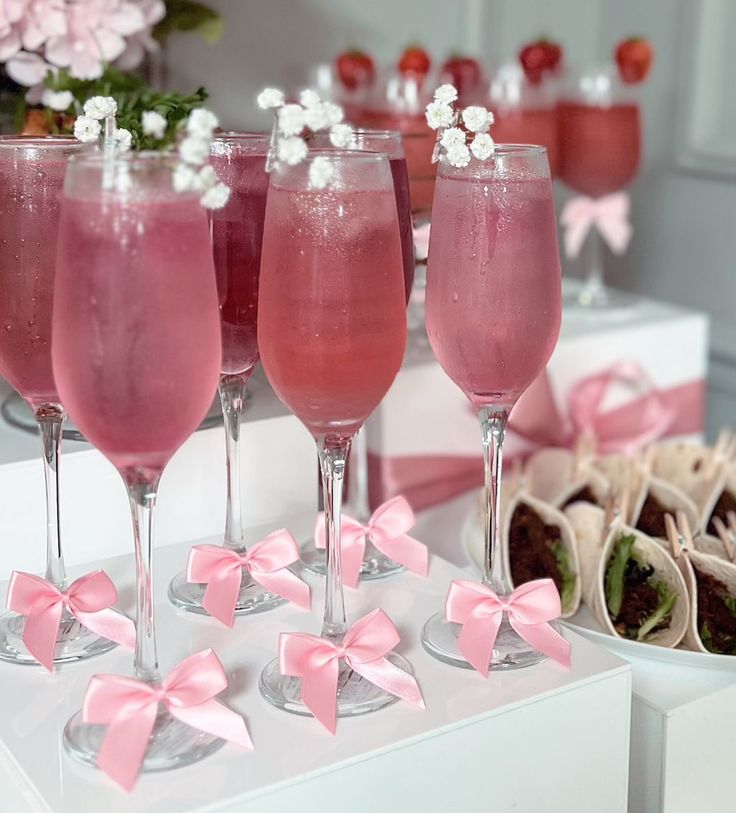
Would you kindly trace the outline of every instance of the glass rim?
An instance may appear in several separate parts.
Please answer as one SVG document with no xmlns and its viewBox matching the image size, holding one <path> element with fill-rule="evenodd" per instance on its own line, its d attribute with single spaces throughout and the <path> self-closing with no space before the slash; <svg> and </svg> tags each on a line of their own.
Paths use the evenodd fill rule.
<svg viewBox="0 0 736 813">
<path fill-rule="evenodd" d="M 339 148 L 316 147 L 308 149 L 307 155 L 304 160 L 305 163 L 319 156 L 325 156 L 335 160 L 343 160 L 347 159 L 351 161 L 377 162 L 388 161 L 388 154 L 384 152 L 346 148 Z M 301 164 L 295 164 L 292 168 L 296 168 Z"/>
<path fill-rule="evenodd" d="M 352 130 L 353 134 L 358 135 L 364 135 L 373 138 L 382 138 L 386 139 L 393 138 L 402 138 L 402 134 L 397 130 L 378 128 L 375 129 L 367 127 L 353 127 Z"/>
<path fill-rule="evenodd" d="M 2 134 L 0 137 L 0 149 L 17 149 L 67 147 L 73 144 L 77 144 L 81 147 L 88 146 L 83 142 L 79 141 L 74 135 L 68 134 L 46 134 L 42 135 L 24 134 Z"/>
<path fill-rule="evenodd" d="M 242 131 L 231 130 L 225 130 L 227 131 L 215 132 L 212 137 L 212 142 L 221 141 L 256 141 L 262 139 L 268 141 L 271 136 L 271 132 Z"/>
<path fill-rule="evenodd" d="M 145 165 L 157 161 L 162 163 L 169 162 L 174 162 L 179 159 L 177 153 L 173 151 L 143 150 L 131 150 L 114 155 L 114 165 L 124 165 L 133 166 L 138 163 Z M 84 164 L 104 166 L 107 157 L 102 149 L 96 150 L 71 156 L 70 160 L 77 164 Z"/>
<path fill-rule="evenodd" d="M 512 143 L 495 143 L 494 154 L 500 154 L 506 156 L 527 156 L 544 154 L 548 151 L 544 145 Z"/>
</svg>

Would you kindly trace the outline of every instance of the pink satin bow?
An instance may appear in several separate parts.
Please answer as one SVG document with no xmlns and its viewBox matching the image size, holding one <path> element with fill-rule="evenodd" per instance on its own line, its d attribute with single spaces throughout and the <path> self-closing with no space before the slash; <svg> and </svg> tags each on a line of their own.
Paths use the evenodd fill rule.
<svg viewBox="0 0 736 813">
<path fill-rule="evenodd" d="M 575 196 L 565 204 L 560 217 L 561 224 L 565 227 L 565 250 L 568 257 L 573 258 L 578 255 L 590 228 L 595 226 L 614 253 L 621 254 L 626 250 L 632 234 L 632 227 L 629 221 L 630 200 L 627 192 L 617 192 L 595 199 L 584 196 Z"/>
<path fill-rule="evenodd" d="M 360 571 L 365 552 L 366 538 L 370 540 L 383 554 L 418 574 L 426 577 L 428 570 L 428 549 L 424 544 L 405 533 L 415 525 L 415 516 L 407 500 L 400 495 L 380 505 L 373 513 L 366 525 L 347 515 L 342 514 L 341 531 L 342 564 L 344 584 L 354 588 L 359 585 Z M 316 548 L 325 548 L 325 536 L 324 513 L 320 513 L 317 519 L 314 536 Z"/>
<path fill-rule="evenodd" d="M 520 637 L 536 649 L 566 667 L 570 666 L 570 644 L 547 623 L 559 617 L 561 610 L 559 594 L 552 579 L 540 579 L 523 584 L 507 596 L 499 596 L 488 586 L 474 581 L 458 580 L 452 582 L 446 598 L 445 609 L 447 621 L 463 625 L 458 640 L 459 650 L 470 664 L 485 677 L 488 673 L 493 647 L 505 612 L 510 624 Z"/>
<path fill-rule="evenodd" d="M 537 445 L 571 447 L 580 436 L 587 434 L 595 437 L 598 451 L 602 453 L 620 452 L 630 454 L 662 436 L 668 431 L 676 416 L 676 409 L 665 400 L 645 370 L 636 363 L 622 361 L 603 371 L 583 378 L 573 386 L 568 396 L 566 414 L 561 414 L 557 408 L 547 371 L 543 372 L 533 383 L 515 407 L 509 427 L 516 434 Z M 622 406 L 604 412 L 604 403 L 612 388 L 627 388 L 637 397 Z"/>
<path fill-rule="evenodd" d="M 425 261 L 428 255 L 431 224 L 427 223 L 413 228 L 413 236 L 415 251 L 415 257 L 417 261 Z"/>
<path fill-rule="evenodd" d="M 174 718 L 194 728 L 252 750 L 253 746 L 243 718 L 214 699 L 229 684 L 221 663 L 212 649 L 206 649 L 187 658 L 174 668 L 159 687 L 133 678 L 109 674 L 94 675 L 90 680 L 83 702 L 82 716 L 85 723 L 108 726 L 97 759 L 97 766 L 128 792 L 136 781 L 161 702 Z"/>
<path fill-rule="evenodd" d="M 271 533 L 242 554 L 220 545 L 195 545 L 190 552 L 187 568 L 187 580 L 193 583 L 207 583 L 202 604 L 208 613 L 230 628 L 233 624 L 235 608 L 241 584 L 242 569 L 246 569 L 250 575 L 258 584 L 307 610 L 311 608 L 310 587 L 289 570 L 288 566 L 299 560 L 299 548 L 292 534 L 284 528 Z"/>
<path fill-rule="evenodd" d="M 392 620 L 378 608 L 355 622 L 346 633 L 341 644 L 337 645 L 325 638 L 304 633 L 281 633 L 279 640 L 279 666 L 282 674 L 302 678 L 301 699 L 319 721 L 334 735 L 336 727 L 336 702 L 340 660 L 344 659 L 350 668 L 378 687 L 423 709 L 423 697 L 415 678 L 389 661 L 385 657 L 401 640 Z"/>
<path fill-rule="evenodd" d="M 77 578 L 66 590 L 61 591 L 48 581 L 31 573 L 14 571 L 9 582 L 6 605 L 9 609 L 26 617 L 22 639 L 29 652 L 49 671 L 53 670 L 55 647 L 64 607 L 84 626 L 95 633 L 132 649 L 135 645 L 135 624 L 130 618 L 112 609 L 118 598 L 116 588 L 107 574 L 100 569 Z"/>
</svg>

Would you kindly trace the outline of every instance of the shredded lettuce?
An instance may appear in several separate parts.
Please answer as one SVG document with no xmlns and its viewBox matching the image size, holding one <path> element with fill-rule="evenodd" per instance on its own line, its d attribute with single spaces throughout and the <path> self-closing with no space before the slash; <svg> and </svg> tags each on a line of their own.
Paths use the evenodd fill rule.
<svg viewBox="0 0 736 813">
<path fill-rule="evenodd" d="M 570 558 L 561 541 L 557 541 L 553 546 L 557 567 L 561 577 L 562 582 L 561 599 L 561 606 L 564 612 L 569 608 L 572 601 L 576 585 L 576 575 L 571 566 Z"/>
<path fill-rule="evenodd" d="M 671 590 L 666 583 L 659 581 L 651 581 L 650 579 L 649 584 L 656 588 L 659 597 L 659 601 L 656 609 L 643 623 L 640 627 L 637 636 L 637 641 L 643 641 L 649 634 L 654 629 L 671 614 L 677 600 L 677 594 Z"/>
<path fill-rule="evenodd" d="M 627 562 L 631 556 L 635 538 L 633 534 L 621 536 L 615 543 L 613 552 L 607 567 L 605 577 L 605 594 L 608 610 L 613 617 L 618 616 L 622 606 L 624 587 L 624 580 Z"/>
</svg>

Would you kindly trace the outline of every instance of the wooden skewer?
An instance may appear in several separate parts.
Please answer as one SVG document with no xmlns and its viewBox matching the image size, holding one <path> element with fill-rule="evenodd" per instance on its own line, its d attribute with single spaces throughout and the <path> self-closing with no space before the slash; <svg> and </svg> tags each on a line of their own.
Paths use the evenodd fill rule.
<svg viewBox="0 0 736 813">
<path fill-rule="evenodd" d="M 714 517 L 713 522 L 717 533 L 725 548 L 729 560 L 733 561 L 736 554 L 736 548 L 731 538 L 731 534 L 722 520 L 718 517 Z M 728 512 L 732 514 L 734 512 Z"/>
<path fill-rule="evenodd" d="M 642 467 L 647 474 L 651 474 L 653 470 L 656 448 L 653 444 L 649 444 L 643 451 L 642 456 Z"/>
<path fill-rule="evenodd" d="M 723 428 L 719 433 L 706 473 L 706 478 L 710 479 L 719 474 L 727 451 L 733 440 L 733 436 L 729 429 Z"/>
<path fill-rule="evenodd" d="M 677 559 L 682 551 L 682 542 L 674 519 L 671 514 L 667 513 L 665 516 L 665 523 L 668 541 L 669 540 L 672 552 L 674 558 Z"/>
<path fill-rule="evenodd" d="M 681 536 L 684 541 L 683 548 L 686 551 L 692 551 L 694 548 L 693 538 L 687 517 L 681 509 L 676 512 L 677 522 L 677 526 Z"/>
<path fill-rule="evenodd" d="M 729 463 L 733 462 L 733 461 L 736 456 L 736 436 L 732 435 L 728 444 L 725 449 L 723 454 L 724 462 Z"/>
</svg>

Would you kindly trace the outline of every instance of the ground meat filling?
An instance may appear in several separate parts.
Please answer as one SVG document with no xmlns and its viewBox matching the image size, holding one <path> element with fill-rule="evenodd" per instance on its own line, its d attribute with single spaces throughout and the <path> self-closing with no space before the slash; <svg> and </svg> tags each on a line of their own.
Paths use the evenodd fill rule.
<svg viewBox="0 0 736 813">
<path fill-rule="evenodd" d="M 698 606 L 697 620 L 700 637 L 706 649 L 714 653 L 736 655 L 736 598 L 731 597 L 727 588 L 717 579 L 694 568 L 697 586 Z"/>
<path fill-rule="evenodd" d="M 728 527 L 728 514 L 732 512 L 736 513 L 736 498 L 729 490 L 724 490 L 719 497 L 713 509 L 707 528 L 707 532 L 712 535 L 717 536 L 717 531 L 714 524 L 714 518 L 718 517 Z"/>
<path fill-rule="evenodd" d="M 637 523 L 637 528 L 649 536 L 663 538 L 667 538 L 667 531 L 665 523 L 665 515 L 668 513 L 674 514 L 673 510 L 666 507 L 649 491 L 642 507 Z"/>
<path fill-rule="evenodd" d="M 574 503 L 581 502 L 589 503 L 597 505 L 598 501 L 595 495 L 589 486 L 585 485 L 571 496 L 562 507 L 563 509 Z"/>
<path fill-rule="evenodd" d="M 547 525 L 540 516 L 527 505 L 520 503 L 516 508 L 512 516 L 509 535 L 509 555 L 512 578 L 514 585 L 518 586 L 529 581 L 542 578 L 552 578 L 560 594 L 562 593 L 563 581 L 557 563 L 554 547 L 561 539 L 561 531 L 558 525 Z"/>
<path fill-rule="evenodd" d="M 619 614 L 613 619 L 615 627 L 618 633 L 626 637 L 635 637 L 630 631 L 639 628 L 644 622 L 657 608 L 659 601 L 659 595 L 655 587 L 649 584 L 648 579 L 654 574 L 654 569 L 650 566 L 640 567 L 634 559 L 628 559 L 624 579 L 624 588 L 622 605 Z M 660 623 L 652 632 L 668 627 L 668 620 Z"/>
</svg>

